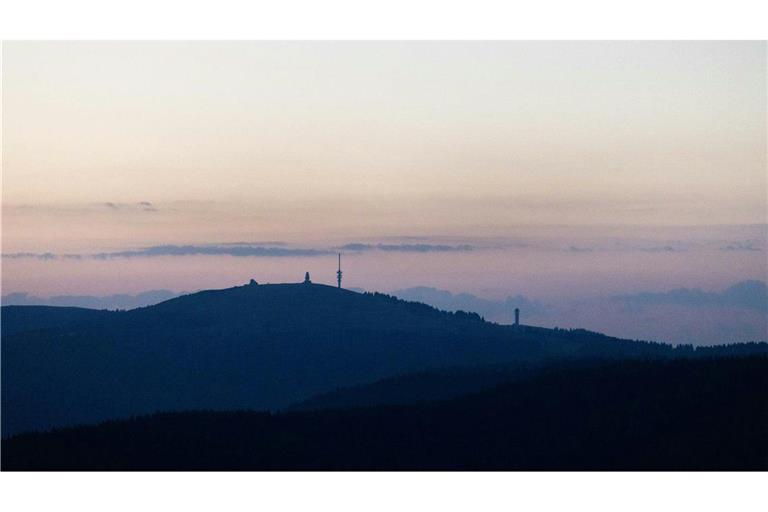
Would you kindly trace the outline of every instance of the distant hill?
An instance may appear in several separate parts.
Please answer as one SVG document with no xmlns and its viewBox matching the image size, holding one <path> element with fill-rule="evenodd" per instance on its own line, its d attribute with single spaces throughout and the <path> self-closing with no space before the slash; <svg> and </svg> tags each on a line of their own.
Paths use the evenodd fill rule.
<svg viewBox="0 0 768 512">
<path fill-rule="evenodd" d="M 24 434 L 2 442 L 2 470 L 763 470 L 768 470 L 768 357 L 754 357 L 627 361 L 553 369 L 522 380 L 452 400 L 400 407 L 373 407 L 274 414 L 263 412 L 199 412 L 167 413 L 41 434 Z"/>
<path fill-rule="evenodd" d="M 2 307 L 2 432 L 5 437 L 24 431 L 88 423 L 154 412 L 196 409 L 279 409 L 322 392 L 431 368 L 601 358 L 669 357 L 700 354 L 692 349 L 677 350 L 667 345 L 621 340 L 586 331 L 504 326 L 485 322 L 477 314 L 444 312 L 426 305 L 379 294 L 362 294 L 323 285 L 284 284 L 280 285 L 251 285 L 195 293 L 131 311 L 109 312 L 68 308 Z M 765 351 L 765 344 L 740 346 L 740 351 Z"/>
<path fill-rule="evenodd" d="M 149 290 L 135 295 L 125 294 L 116 294 L 103 296 L 83 295 L 61 295 L 49 297 L 40 297 L 23 293 L 13 293 L 2 296 L 2 305 L 36 305 L 70 307 L 78 307 L 94 309 L 131 309 L 151 305 L 181 295 L 169 290 Z"/>
<path fill-rule="evenodd" d="M 79 326 L 110 317 L 113 312 L 75 307 L 29 306 L 3 306 L 0 316 L 0 327 L 3 338 L 20 332 L 62 328 L 75 328 Z"/>
<path fill-rule="evenodd" d="M 340 409 L 389 405 L 405 405 L 449 399 L 492 388 L 505 383 L 529 378 L 543 369 L 543 364 L 526 363 L 502 365 L 436 369 L 392 377 L 372 382 L 338 389 L 312 396 L 287 408 L 291 411 L 330 409 Z"/>
<path fill-rule="evenodd" d="M 417 404 L 432 401 L 446 400 L 506 384 L 531 378 L 536 375 L 578 368 L 598 367 L 605 364 L 602 359 L 582 359 L 578 360 L 554 360 L 497 365 L 433 369 L 416 373 L 396 376 L 372 382 L 338 389 L 312 396 L 288 408 L 293 411 L 330 409 Z M 697 358 L 746 357 L 761 354 L 768 356 L 768 346 L 747 343 L 737 345 L 714 347 L 703 347 L 696 350 L 689 346 L 679 347 L 674 353 L 683 357 L 692 355 Z"/>
</svg>

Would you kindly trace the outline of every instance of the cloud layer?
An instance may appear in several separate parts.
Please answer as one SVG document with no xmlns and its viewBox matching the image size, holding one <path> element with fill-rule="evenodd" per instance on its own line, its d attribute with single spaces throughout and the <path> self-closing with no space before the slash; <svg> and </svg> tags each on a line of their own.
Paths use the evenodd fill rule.
<svg viewBox="0 0 768 512">
<path fill-rule="evenodd" d="M 331 254 L 330 250 L 277 247 L 254 246 L 248 245 L 227 245 L 165 245 L 153 246 L 141 249 L 124 251 L 99 253 L 92 255 L 93 258 L 100 259 L 144 257 L 169 256 L 212 255 L 226 255 L 240 257 L 280 257 L 303 256 L 315 256 Z"/>
<path fill-rule="evenodd" d="M 720 292 L 706 292 L 699 289 L 692 289 L 682 288 L 660 293 L 643 293 L 615 296 L 613 300 L 643 305 L 673 304 L 691 307 L 712 306 L 727 306 L 754 309 L 768 313 L 768 289 L 765 282 L 754 280 L 750 280 L 737 283 Z"/>
<path fill-rule="evenodd" d="M 222 244 L 218 245 L 160 245 L 131 250 L 85 254 L 67 254 L 22 252 L 12 253 L 4 253 L 1 257 L 9 259 L 35 259 L 44 260 L 67 259 L 89 259 L 106 260 L 118 258 L 142 258 L 166 256 L 215 255 L 225 255 L 239 257 L 308 257 L 334 254 L 328 249 L 295 248 L 233 244 Z"/>
<path fill-rule="evenodd" d="M 467 251 L 474 250 L 473 246 L 467 244 L 455 245 L 427 244 L 420 243 L 418 244 L 381 244 L 351 243 L 338 247 L 339 250 L 358 251 L 365 251 L 378 250 L 392 252 L 418 252 L 422 253 L 429 252 L 440 252 Z"/>
<path fill-rule="evenodd" d="M 35 259 L 44 260 L 67 259 L 90 259 L 105 260 L 117 258 L 133 258 L 167 256 L 211 255 L 217 256 L 222 255 L 238 257 L 312 257 L 333 254 L 339 250 L 357 252 L 377 250 L 388 252 L 408 252 L 415 253 L 469 251 L 474 249 L 469 245 L 395 244 L 374 244 L 352 243 L 333 248 L 296 248 L 286 247 L 284 242 L 270 242 L 263 245 L 255 245 L 247 243 L 237 242 L 233 243 L 188 245 L 159 245 L 130 250 L 85 254 L 43 253 L 27 252 L 5 253 L 1 257 L 9 259 Z"/>
</svg>

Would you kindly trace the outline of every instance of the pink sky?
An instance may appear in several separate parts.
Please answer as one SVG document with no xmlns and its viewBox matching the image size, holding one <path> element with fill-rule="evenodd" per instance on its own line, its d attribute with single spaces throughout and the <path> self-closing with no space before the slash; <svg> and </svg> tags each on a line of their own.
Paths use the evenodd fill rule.
<svg viewBox="0 0 768 512">
<path fill-rule="evenodd" d="M 762 42 L 395 42 L 391 43 L 143 42 L 8 42 L 3 45 L 2 293 L 26 292 L 37 295 L 134 293 L 159 287 L 177 291 L 227 287 L 254 279 L 265 282 L 296 282 L 309 270 L 316 282 L 334 283 L 336 247 L 349 243 L 471 246 L 471 250 L 396 250 L 344 251 L 345 286 L 388 291 L 420 284 L 497 299 L 517 294 L 542 299 L 598 298 L 614 294 L 692 287 L 715 290 L 745 279 L 766 280 L 767 159 L 766 110 L 766 44 Z M 98 258 L 93 256 L 172 244 L 211 247 L 235 242 L 322 251 L 315 256 L 148 255 Z"/>
</svg>

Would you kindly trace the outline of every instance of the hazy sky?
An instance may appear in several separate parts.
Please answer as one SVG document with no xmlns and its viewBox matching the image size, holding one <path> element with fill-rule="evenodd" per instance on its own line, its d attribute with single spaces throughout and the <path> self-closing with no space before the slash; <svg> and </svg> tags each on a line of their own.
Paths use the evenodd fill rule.
<svg viewBox="0 0 768 512">
<path fill-rule="evenodd" d="M 585 42 L 323 43 L 199 42 L 195 43 L 11 42 L 3 46 L 4 202 L 33 205 L 192 201 L 214 201 L 259 210 L 258 203 L 350 201 L 350 210 L 381 200 L 394 207 L 419 201 L 436 226 L 447 227 L 456 202 L 468 209 L 480 203 L 497 212 L 500 222 L 564 222 L 563 214 L 575 213 L 574 222 L 606 222 L 606 213 L 618 209 L 611 221 L 682 223 L 753 223 L 766 221 L 766 44 L 761 42 Z"/>
<path fill-rule="evenodd" d="M 274 282 L 300 280 L 305 269 L 320 273 L 319 282 L 333 282 L 335 248 L 348 243 L 368 243 L 376 249 L 345 254 L 348 285 L 387 290 L 422 284 L 492 296 L 523 293 L 539 297 L 666 289 L 682 286 L 724 287 L 740 279 L 765 279 L 766 199 L 766 44 L 762 42 L 216 42 L 12 42 L 3 44 L 3 293 L 119 293 L 163 287 L 178 290 L 228 286 L 255 277 Z M 317 250 L 316 256 L 200 254 L 116 254 L 169 244 L 201 246 L 236 242 Z M 412 243 L 449 247 L 413 250 Z M 452 250 L 465 243 L 471 250 Z"/>
</svg>

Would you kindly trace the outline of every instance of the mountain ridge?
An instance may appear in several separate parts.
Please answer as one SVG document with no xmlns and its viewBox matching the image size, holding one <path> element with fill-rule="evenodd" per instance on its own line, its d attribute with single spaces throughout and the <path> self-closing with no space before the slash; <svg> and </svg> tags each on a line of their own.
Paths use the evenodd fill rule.
<svg viewBox="0 0 768 512">
<path fill-rule="evenodd" d="M 192 409 L 281 409 L 318 393 L 430 368 L 506 363 L 598 358 L 667 357 L 688 353 L 663 344 L 622 340 L 591 332 L 493 324 L 472 313 L 441 311 L 433 307 L 377 293 L 360 293 L 319 284 L 252 284 L 218 290 L 208 290 L 173 298 L 158 304 L 126 311 L 108 312 L 71 311 L 94 318 L 71 320 L 46 318 L 44 328 L 22 307 L 2 308 L 4 326 L 9 320 L 16 330 L 2 336 L 2 436 L 33 430 L 86 423 L 153 412 Z M 35 310 L 58 315 L 61 310 Z"/>
</svg>

